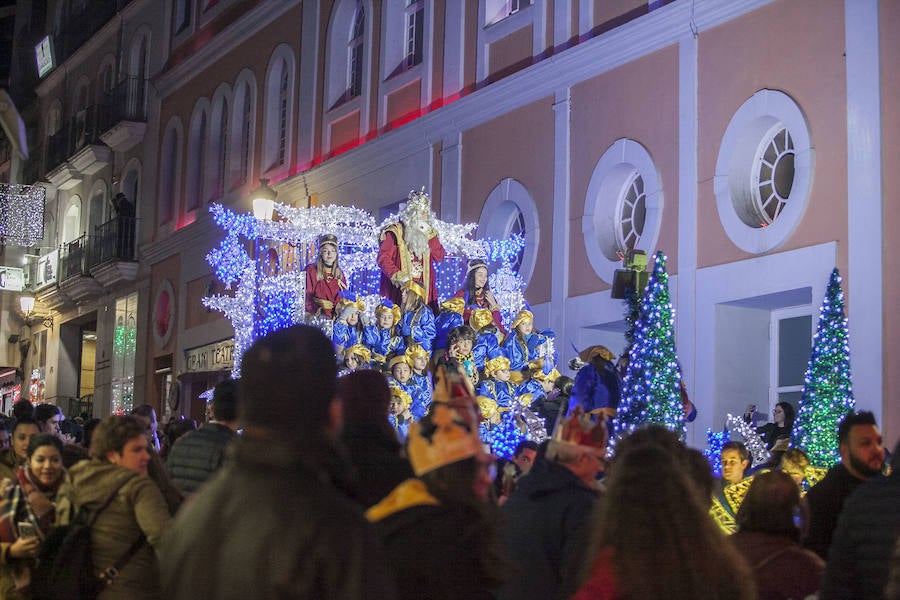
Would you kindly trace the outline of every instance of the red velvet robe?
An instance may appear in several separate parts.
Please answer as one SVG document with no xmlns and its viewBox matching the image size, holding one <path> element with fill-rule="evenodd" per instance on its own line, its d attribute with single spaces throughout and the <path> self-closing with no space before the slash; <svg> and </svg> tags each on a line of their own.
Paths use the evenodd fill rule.
<svg viewBox="0 0 900 600">
<path fill-rule="evenodd" d="M 393 284 L 391 278 L 403 269 L 402 260 L 408 260 L 408 252 L 405 243 L 402 239 L 402 225 L 398 223 L 386 227 L 382 233 L 377 262 L 382 272 L 380 287 L 380 294 L 400 306 L 401 301 L 401 289 Z M 444 260 L 445 250 L 437 236 L 429 238 L 429 246 L 428 269 L 429 275 L 427 289 L 427 304 L 431 307 L 432 311 L 436 311 L 438 306 L 434 263 Z M 415 280 L 424 287 L 424 276 Z M 405 257 L 400 252 L 407 253 Z M 400 238 L 398 244 L 398 234 Z"/>
<path fill-rule="evenodd" d="M 315 298 L 319 298 L 330 301 L 335 305 L 339 302 L 341 291 L 347 288 L 346 280 L 342 273 L 340 279 L 327 276 L 320 280 L 317 280 L 316 262 L 307 265 L 305 269 L 306 275 L 306 294 L 305 309 L 307 313 L 317 314 L 321 308 L 315 303 Z M 334 313 L 333 309 L 321 309 L 321 313 L 328 317 L 333 317 Z"/>
</svg>

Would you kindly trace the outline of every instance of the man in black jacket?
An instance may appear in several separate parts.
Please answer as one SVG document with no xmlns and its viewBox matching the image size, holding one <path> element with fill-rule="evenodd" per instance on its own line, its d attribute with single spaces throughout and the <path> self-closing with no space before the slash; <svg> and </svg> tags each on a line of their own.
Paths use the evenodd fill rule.
<svg viewBox="0 0 900 600">
<path fill-rule="evenodd" d="M 537 461 L 528 474 L 519 479 L 516 490 L 501 509 L 504 519 L 504 538 L 507 552 L 517 571 L 496 596 L 501 600 L 527 598 L 569 598 L 576 590 L 576 577 L 584 558 L 591 513 L 598 498 L 596 479 L 603 466 L 607 437 L 602 418 L 593 424 L 578 406 L 569 418 L 560 421 L 548 447 L 545 459 Z"/>
<path fill-rule="evenodd" d="M 273 332 L 253 344 L 243 355 L 240 384 L 242 436 L 237 440 L 223 470 L 186 504 L 161 542 L 159 557 L 163 597 L 168 600 L 293 599 L 324 598 L 341 600 L 394 599 L 393 583 L 388 579 L 383 548 L 363 516 L 361 508 L 336 487 L 337 436 L 341 425 L 341 406 L 336 397 L 336 365 L 331 341 L 319 330 L 302 324 Z"/>
<path fill-rule="evenodd" d="M 806 496 L 810 511 L 810 526 L 805 546 L 827 560 L 833 533 L 845 500 L 864 481 L 881 476 L 885 455 L 881 434 L 876 424 L 874 416 L 870 411 L 850 412 L 841 422 L 838 429 L 838 438 L 841 462 L 830 469 L 824 478 L 810 489 Z"/>
<path fill-rule="evenodd" d="M 223 465 L 226 447 L 236 436 L 238 425 L 238 403 L 237 382 L 229 379 L 216 384 L 211 405 L 212 419 L 198 430 L 190 432 L 179 438 L 170 451 L 166 463 L 166 468 L 173 483 L 185 496 L 191 495 L 203 484 Z"/>
</svg>

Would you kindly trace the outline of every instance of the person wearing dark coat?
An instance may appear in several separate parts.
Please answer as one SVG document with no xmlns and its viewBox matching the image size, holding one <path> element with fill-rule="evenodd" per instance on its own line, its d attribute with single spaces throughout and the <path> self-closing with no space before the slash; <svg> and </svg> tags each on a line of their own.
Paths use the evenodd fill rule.
<svg viewBox="0 0 900 600">
<path fill-rule="evenodd" d="M 892 551 L 900 533 L 900 442 L 893 452 L 892 474 L 885 478 L 877 478 L 858 486 L 845 503 L 839 518 L 830 549 L 824 580 L 820 596 L 822 600 L 850 598 L 880 600 L 888 580 Z"/>
<path fill-rule="evenodd" d="M 374 370 L 353 371 L 338 380 L 338 396 L 343 403 L 344 423 L 341 439 L 347 449 L 350 461 L 355 468 L 357 497 L 367 509 L 381 500 L 402 481 L 413 477 L 413 472 L 408 460 L 401 455 L 402 446 L 388 420 L 388 413 L 391 397 L 391 393 L 384 375 Z"/>
<path fill-rule="evenodd" d="M 193 494 L 201 486 L 224 464 L 226 446 L 237 438 L 238 420 L 238 399 L 237 382 L 229 379 L 221 382 L 215 386 L 211 407 L 213 419 L 196 431 L 192 431 L 180 437 L 169 452 L 166 462 L 166 469 L 173 484 L 186 496 Z"/>
<path fill-rule="evenodd" d="M 332 465 L 340 447 L 335 438 L 341 423 L 340 403 L 336 398 L 336 365 L 330 340 L 320 330 L 302 324 L 273 332 L 253 344 L 244 354 L 240 384 L 242 436 L 235 444 L 224 468 L 180 511 L 172 528 L 164 538 L 159 555 L 163 596 L 169 600 L 283 599 L 320 598 L 351 600 L 394 598 L 393 583 L 387 579 L 384 551 L 358 505 L 335 487 Z"/>
<path fill-rule="evenodd" d="M 812 596 L 819 590 L 821 577 L 825 567 L 823 560 L 813 552 L 800 547 L 799 542 L 804 524 L 802 505 L 799 488 L 788 474 L 780 471 L 766 471 L 755 476 L 738 511 L 736 520 L 738 532 L 727 538 L 744 558 L 752 570 L 760 600 L 787 600 Z"/>
<path fill-rule="evenodd" d="M 367 511 L 366 516 L 374 524 L 384 543 L 389 573 L 395 578 L 400 600 L 457 600 L 491 600 L 501 577 L 503 561 L 496 532 L 496 510 L 490 500 L 492 454 L 486 454 L 479 436 L 477 405 L 465 373 L 440 366 L 436 370 L 433 402 L 424 418 L 410 426 L 407 442 L 408 452 L 415 476 L 402 482 L 385 498 Z"/>
<path fill-rule="evenodd" d="M 804 545 L 826 560 L 833 533 L 845 500 L 860 484 L 869 479 L 881 476 L 885 456 L 881 436 L 872 413 L 863 411 L 858 413 L 849 413 L 839 425 L 838 434 L 841 462 L 829 470 L 825 477 L 811 488 L 806 496 L 810 510 L 810 529 Z"/>
<path fill-rule="evenodd" d="M 516 490 L 501 509 L 505 547 L 516 570 L 497 595 L 498 600 L 529 598 L 555 599 L 567 598 L 577 590 L 577 575 L 584 561 L 589 531 L 590 516 L 598 500 L 595 480 L 601 469 L 606 447 L 606 434 L 602 419 L 596 424 L 591 423 L 578 407 L 571 416 L 560 423 L 548 447 L 545 459 L 537 461 L 528 474 L 519 479 Z"/>
</svg>

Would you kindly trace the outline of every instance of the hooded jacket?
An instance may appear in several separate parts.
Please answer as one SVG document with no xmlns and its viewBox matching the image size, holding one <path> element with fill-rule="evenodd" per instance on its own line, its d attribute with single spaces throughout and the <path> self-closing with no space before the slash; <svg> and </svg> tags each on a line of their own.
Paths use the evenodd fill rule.
<svg viewBox="0 0 900 600">
<path fill-rule="evenodd" d="M 119 575 L 100 595 L 100 600 L 127 599 L 160 599 L 158 567 L 154 551 L 162 533 L 170 524 L 171 518 L 161 492 L 150 478 L 125 468 L 95 458 L 75 464 L 69 471 L 59 495 L 65 499 L 60 507 L 62 524 L 70 521 L 81 507 L 97 509 L 114 493 L 115 499 L 96 517 L 91 532 L 92 556 L 96 575 L 113 565 L 143 533 L 148 540 L 122 568 Z"/>
<path fill-rule="evenodd" d="M 508 556 L 517 570 L 497 596 L 499 600 L 529 598 L 568 598 L 575 590 L 577 574 L 580 569 L 586 545 L 591 513 L 598 498 L 597 492 L 586 485 L 568 468 L 552 461 L 538 460 L 529 473 L 518 480 L 516 491 L 502 507 L 504 539 Z"/>
</svg>

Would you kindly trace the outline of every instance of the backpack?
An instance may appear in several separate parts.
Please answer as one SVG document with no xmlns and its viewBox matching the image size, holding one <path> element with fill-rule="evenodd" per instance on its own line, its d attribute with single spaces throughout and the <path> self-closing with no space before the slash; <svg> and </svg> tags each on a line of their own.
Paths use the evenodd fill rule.
<svg viewBox="0 0 900 600">
<path fill-rule="evenodd" d="M 98 515 L 108 506 L 117 495 L 122 486 L 119 486 L 97 510 L 91 510 L 80 507 L 70 525 L 59 526 L 50 531 L 40 544 L 37 567 L 32 571 L 31 584 L 32 600 L 92 600 L 96 598 L 144 543 L 147 539 L 143 535 L 100 577 L 95 576 L 91 547 L 91 528 Z"/>
</svg>

